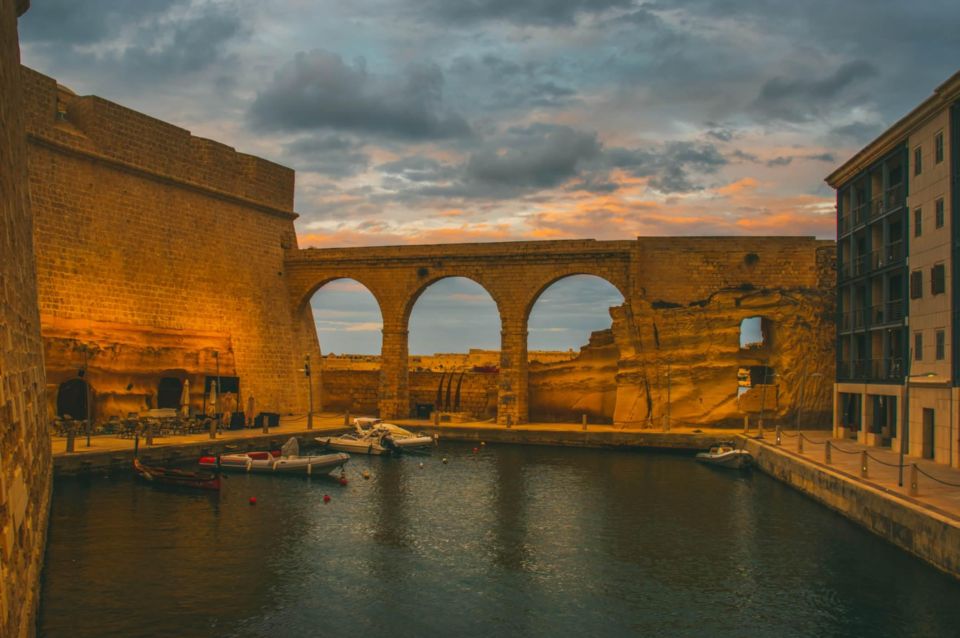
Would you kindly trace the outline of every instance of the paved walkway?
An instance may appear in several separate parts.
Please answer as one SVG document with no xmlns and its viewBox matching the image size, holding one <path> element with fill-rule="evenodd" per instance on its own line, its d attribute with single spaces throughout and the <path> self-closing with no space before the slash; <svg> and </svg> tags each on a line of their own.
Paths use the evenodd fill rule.
<svg viewBox="0 0 960 638">
<path fill-rule="evenodd" d="M 799 457 L 908 501 L 934 510 L 955 520 L 960 520 L 960 470 L 926 460 L 908 456 L 904 458 L 903 486 L 898 485 L 900 455 L 885 448 L 870 447 L 851 440 L 832 438 L 830 431 L 816 431 L 803 431 L 803 452 L 798 452 L 798 437 L 795 432 L 781 432 L 781 446 L 776 447 L 774 432 L 766 432 L 763 441 L 768 446 L 776 448 L 779 452 Z M 916 490 L 911 494 L 911 470 L 914 465 L 918 468 Z M 866 479 L 861 474 L 862 453 L 867 451 L 866 466 Z M 830 463 L 826 462 L 825 453 L 826 441 L 830 442 L 831 454 Z"/>
<path fill-rule="evenodd" d="M 87 446 L 85 436 L 78 436 L 75 440 L 75 451 L 70 456 L 132 450 L 134 446 L 134 439 L 110 435 L 99 435 L 91 437 L 91 446 Z M 208 432 L 194 434 L 154 437 L 153 448 L 191 444 L 211 441 Z M 305 434 L 307 422 L 306 415 L 296 417 L 282 417 L 279 426 L 270 428 L 269 434 L 275 436 Z M 323 413 L 314 415 L 314 431 L 319 432 L 344 429 L 344 418 L 342 414 Z M 263 436 L 261 428 L 249 428 L 240 430 L 226 430 L 217 434 L 217 441 L 241 440 Z M 66 437 L 54 436 L 52 440 L 52 450 L 54 457 L 69 455 L 66 451 Z M 145 446 L 145 440 L 141 435 L 140 445 Z"/>
</svg>

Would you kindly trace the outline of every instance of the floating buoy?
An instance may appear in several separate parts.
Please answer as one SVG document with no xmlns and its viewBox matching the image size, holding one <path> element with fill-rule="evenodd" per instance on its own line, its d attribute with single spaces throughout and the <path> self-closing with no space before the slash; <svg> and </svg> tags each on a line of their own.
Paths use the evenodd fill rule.
<svg viewBox="0 0 960 638">
<path fill-rule="evenodd" d="M 445 457 L 443 457 L 442 462 L 443 464 L 447 464 L 448 463 L 448 459 Z"/>
<path fill-rule="evenodd" d="M 473 454 L 477 454 L 479 452 L 479 448 L 478 447 L 474 447 L 472 450 Z"/>
<path fill-rule="evenodd" d="M 419 468 L 422 469 L 424 468 L 424 466 L 423 462 L 420 462 L 419 464 Z"/>
<path fill-rule="evenodd" d="M 346 476 L 340 476 L 339 480 L 339 484 L 342 486 L 346 486 L 348 484 L 348 480 Z"/>
<path fill-rule="evenodd" d="M 323 501 L 325 504 L 330 502 L 331 498 L 329 495 L 325 494 L 323 497 Z"/>
<path fill-rule="evenodd" d="M 252 496 L 250 497 L 249 498 L 249 505 L 256 505 L 257 501 L 256 497 Z"/>
<path fill-rule="evenodd" d="M 480 444 L 481 447 L 484 447 L 485 446 L 485 442 L 481 441 Z"/>
<path fill-rule="evenodd" d="M 369 471 L 365 470 L 362 473 L 362 477 L 366 480 L 370 478 L 370 474 Z"/>
</svg>

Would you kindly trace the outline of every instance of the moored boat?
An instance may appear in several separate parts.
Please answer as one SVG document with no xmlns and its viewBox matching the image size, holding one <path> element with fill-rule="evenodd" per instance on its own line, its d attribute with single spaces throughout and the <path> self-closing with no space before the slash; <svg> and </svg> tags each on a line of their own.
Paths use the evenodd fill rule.
<svg viewBox="0 0 960 638">
<path fill-rule="evenodd" d="M 696 455 L 696 460 L 718 466 L 736 469 L 743 469 L 749 467 L 753 461 L 752 455 L 746 450 L 735 447 L 733 443 L 727 442 L 723 442 L 715 446 L 711 447 L 708 452 L 701 452 Z"/>
<path fill-rule="evenodd" d="M 381 437 L 388 433 L 395 446 L 402 449 L 411 448 L 427 447 L 433 444 L 434 440 L 432 436 L 412 432 L 397 425 L 384 422 L 380 419 L 369 417 L 359 417 L 354 419 L 353 424 L 357 435 L 362 438 L 367 437 Z"/>
<path fill-rule="evenodd" d="M 224 470 L 266 473 L 303 473 L 309 475 L 316 473 L 325 473 L 342 466 L 350 460 L 350 455 L 340 452 L 327 454 L 303 456 L 299 455 L 299 446 L 293 437 L 281 450 L 248 452 L 244 453 L 219 455 L 219 467 Z M 199 460 L 200 467 L 218 467 L 218 456 L 205 456 Z"/>
<path fill-rule="evenodd" d="M 219 474 L 214 472 L 197 472 L 158 466 L 150 466 L 142 464 L 136 456 L 133 461 L 133 469 L 137 476 L 147 482 L 157 485 L 194 489 L 219 490 L 221 486 L 221 480 Z"/>
<path fill-rule="evenodd" d="M 348 433 L 339 436 L 323 437 L 316 437 L 315 441 L 334 450 L 358 454 L 377 455 L 399 454 L 401 450 L 389 434 L 385 434 L 381 436 L 367 435 L 359 435 L 355 433 Z"/>
</svg>

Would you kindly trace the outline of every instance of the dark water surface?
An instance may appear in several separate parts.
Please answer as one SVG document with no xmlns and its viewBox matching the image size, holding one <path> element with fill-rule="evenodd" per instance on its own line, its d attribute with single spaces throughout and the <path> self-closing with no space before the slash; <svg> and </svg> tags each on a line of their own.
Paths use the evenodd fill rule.
<svg viewBox="0 0 960 638">
<path fill-rule="evenodd" d="M 135 482 L 130 474 L 58 481 L 55 486 L 41 611 L 42 635 L 51 637 L 170 636 L 633 636 L 960 636 L 960 584 L 762 474 L 741 476 L 698 465 L 690 457 L 630 452 L 490 445 L 475 457 L 468 445 L 446 444 L 430 457 L 393 459 L 354 457 L 347 466 L 350 485 L 342 488 L 331 479 L 232 475 L 219 496 L 165 492 Z"/>
</svg>

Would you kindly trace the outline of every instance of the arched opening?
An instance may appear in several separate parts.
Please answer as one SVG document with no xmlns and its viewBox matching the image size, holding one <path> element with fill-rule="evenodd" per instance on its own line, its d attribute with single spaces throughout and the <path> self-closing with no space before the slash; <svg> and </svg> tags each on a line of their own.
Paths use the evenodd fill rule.
<svg viewBox="0 0 960 638">
<path fill-rule="evenodd" d="M 473 280 L 463 277 L 451 277 L 436 281 L 426 288 L 414 303 L 408 323 L 409 328 L 408 351 L 410 410 L 415 417 L 448 420 L 488 419 L 496 415 L 498 378 L 500 359 L 501 320 L 497 304 L 485 288 Z"/>
<path fill-rule="evenodd" d="M 59 384 L 57 395 L 57 415 L 61 417 L 68 416 L 77 420 L 85 420 L 90 416 L 88 410 L 90 395 L 89 383 L 80 378 L 74 378 Z"/>
<path fill-rule="evenodd" d="M 625 299 L 618 289 L 605 279 L 591 275 L 572 275 L 556 281 L 541 292 L 530 311 L 528 322 L 528 402 L 531 421 L 552 422 L 580 422 L 585 415 L 590 423 L 612 423 L 616 404 L 616 381 L 619 353 L 612 327 L 610 308 L 622 305 Z"/>
<path fill-rule="evenodd" d="M 158 385 L 157 398 L 157 407 L 162 409 L 166 408 L 179 409 L 182 395 L 183 385 L 182 381 L 178 378 L 172 377 L 162 377 Z"/>
<path fill-rule="evenodd" d="M 324 410 L 357 414 L 376 414 L 378 409 L 379 381 L 381 358 L 383 321 L 379 302 L 369 289 L 357 280 L 346 278 L 337 278 L 329 281 L 320 286 L 311 297 L 310 304 L 322 356 L 319 368 L 314 366 L 322 384 L 322 405 Z"/>
</svg>

